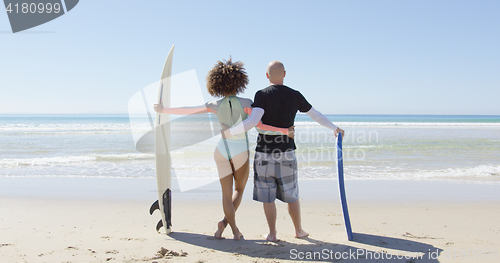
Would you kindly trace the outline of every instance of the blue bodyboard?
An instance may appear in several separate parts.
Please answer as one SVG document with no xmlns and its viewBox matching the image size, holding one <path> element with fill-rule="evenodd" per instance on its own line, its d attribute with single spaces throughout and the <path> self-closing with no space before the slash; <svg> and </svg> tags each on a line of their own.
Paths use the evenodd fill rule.
<svg viewBox="0 0 500 263">
<path fill-rule="evenodd" d="M 338 174 L 338 178 L 340 198 L 343 215 L 347 234 L 348 240 L 353 240 L 353 236 L 351 226 L 348 210 L 345 189 L 344 180 L 343 165 L 342 142 L 342 135 L 343 134 L 339 133 L 337 139 L 337 158 Z"/>
</svg>

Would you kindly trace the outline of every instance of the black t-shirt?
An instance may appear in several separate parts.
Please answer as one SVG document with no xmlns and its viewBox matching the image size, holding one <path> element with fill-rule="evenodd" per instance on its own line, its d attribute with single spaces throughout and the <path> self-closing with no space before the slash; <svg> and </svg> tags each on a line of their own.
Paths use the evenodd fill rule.
<svg viewBox="0 0 500 263">
<path fill-rule="evenodd" d="M 309 111 L 312 107 L 300 92 L 283 85 L 272 85 L 264 89 L 260 90 L 256 93 L 252 107 L 256 107 L 264 109 L 265 112 L 261 120 L 263 124 L 265 124 L 281 128 L 287 128 L 294 125 L 294 121 L 297 111 L 304 112 Z M 276 152 L 283 152 L 296 149 L 296 147 L 293 139 L 285 135 L 271 135 L 259 134 L 257 142 L 256 151 L 259 152 L 271 153 Z"/>
</svg>

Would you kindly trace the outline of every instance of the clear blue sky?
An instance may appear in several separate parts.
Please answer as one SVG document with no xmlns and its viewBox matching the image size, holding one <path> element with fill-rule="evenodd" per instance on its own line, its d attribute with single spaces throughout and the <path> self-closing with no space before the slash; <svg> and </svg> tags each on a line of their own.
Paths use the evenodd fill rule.
<svg viewBox="0 0 500 263">
<path fill-rule="evenodd" d="M 171 46 L 176 45 L 173 68 L 173 74 L 195 69 L 201 86 L 205 87 L 205 75 L 217 60 L 232 57 L 245 63 L 251 83 L 243 96 L 253 98 L 254 93 L 268 84 L 265 74 L 266 64 L 272 60 L 281 60 L 287 69 L 285 84 L 302 92 L 313 106 L 324 113 L 337 114 L 500 114 L 500 1 L 374 1 L 157 1 L 149 0 L 107 1 L 83 0 L 66 15 L 40 26 L 20 33 L 12 34 L 6 12 L 0 11 L 0 113 L 127 113 L 128 99 L 142 88 L 158 80 L 166 56 Z"/>
</svg>

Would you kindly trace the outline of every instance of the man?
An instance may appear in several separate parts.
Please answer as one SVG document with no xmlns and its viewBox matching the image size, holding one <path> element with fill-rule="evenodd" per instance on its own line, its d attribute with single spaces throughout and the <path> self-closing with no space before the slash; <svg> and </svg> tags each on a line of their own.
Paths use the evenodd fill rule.
<svg viewBox="0 0 500 263">
<path fill-rule="evenodd" d="M 297 162 L 295 154 L 296 147 L 293 138 L 283 135 L 272 135 L 259 131 L 254 162 L 254 200 L 262 202 L 270 232 L 265 239 L 272 241 L 278 241 L 276 227 L 276 212 L 275 199 L 277 198 L 288 204 L 288 210 L 295 228 L 295 237 L 300 238 L 308 236 L 307 232 L 302 229 L 299 196 L 297 178 Z M 271 125 L 277 127 L 286 128 L 294 125 L 294 121 L 297 111 L 304 112 L 320 124 L 335 131 L 335 136 L 345 132 L 336 126 L 323 115 L 312 107 L 300 92 L 283 85 L 286 72 L 282 63 L 278 61 L 273 61 L 268 64 L 266 75 L 270 82 L 270 86 L 257 92 L 252 106 L 253 110 L 249 118 L 238 125 L 223 132 L 227 137 L 247 131 L 258 124 L 261 119 L 263 124 Z"/>
</svg>

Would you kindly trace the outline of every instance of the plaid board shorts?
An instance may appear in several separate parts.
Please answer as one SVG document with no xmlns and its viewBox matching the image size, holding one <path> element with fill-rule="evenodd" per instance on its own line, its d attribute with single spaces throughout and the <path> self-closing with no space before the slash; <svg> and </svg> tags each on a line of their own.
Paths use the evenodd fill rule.
<svg viewBox="0 0 500 263">
<path fill-rule="evenodd" d="M 270 203 L 274 202 L 276 198 L 286 203 L 291 203 L 299 200 L 298 178 L 297 171 L 297 162 L 295 154 L 295 151 L 286 151 L 288 152 L 273 153 L 269 153 L 256 152 L 254 162 L 254 189 L 253 198 L 254 200 L 266 203 Z"/>
</svg>

